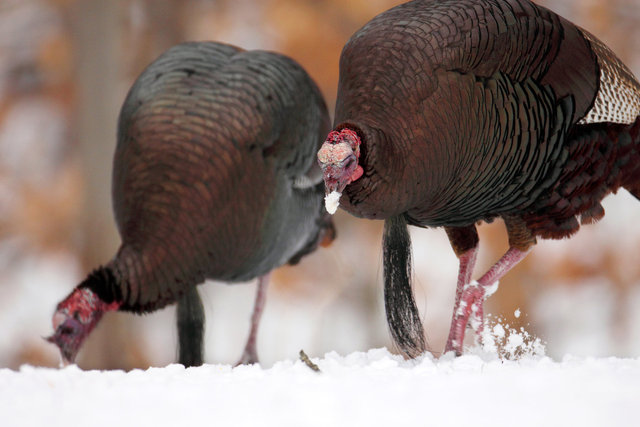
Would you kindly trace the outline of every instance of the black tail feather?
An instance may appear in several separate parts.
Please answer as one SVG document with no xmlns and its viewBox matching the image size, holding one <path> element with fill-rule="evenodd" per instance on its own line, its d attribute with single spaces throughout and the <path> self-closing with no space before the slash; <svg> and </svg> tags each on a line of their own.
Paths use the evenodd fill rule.
<svg viewBox="0 0 640 427">
<path fill-rule="evenodd" d="M 426 350 L 426 346 L 422 324 L 414 298 L 411 283 L 411 243 L 406 220 L 404 216 L 400 215 L 386 220 L 384 225 L 383 246 L 384 296 L 387 320 L 393 340 L 400 350 L 407 356 L 411 358 L 417 357 Z"/>
<path fill-rule="evenodd" d="M 194 287 L 187 291 L 178 302 L 177 309 L 178 349 L 179 356 L 178 361 L 186 367 L 195 366 L 199 366 L 203 364 L 204 323 L 205 319 L 204 308 L 196 287 Z"/>
</svg>

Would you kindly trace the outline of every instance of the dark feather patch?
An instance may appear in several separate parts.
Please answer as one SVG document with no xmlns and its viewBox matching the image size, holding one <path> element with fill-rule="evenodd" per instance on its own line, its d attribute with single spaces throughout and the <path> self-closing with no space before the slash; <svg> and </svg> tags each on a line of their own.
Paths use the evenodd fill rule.
<svg viewBox="0 0 640 427">
<path fill-rule="evenodd" d="M 177 309 L 178 349 L 178 361 L 186 367 L 203 365 L 203 360 L 204 327 L 205 317 L 204 308 L 200 297 L 196 288 L 192 287 L 178 300 Z"/>
<path fill-rule="evenodd" d="M 387 320 L 393 340 L 398 347 L 406 356 L 413 358 L 423 353 L 426 349 L 423 327 L 414 298 L 411 283 L 411 242 L 407 227 L 407 222 L 404 216 L 395 216 L 385 221 L 383 241 L 384 296 Z"/>
</svg>

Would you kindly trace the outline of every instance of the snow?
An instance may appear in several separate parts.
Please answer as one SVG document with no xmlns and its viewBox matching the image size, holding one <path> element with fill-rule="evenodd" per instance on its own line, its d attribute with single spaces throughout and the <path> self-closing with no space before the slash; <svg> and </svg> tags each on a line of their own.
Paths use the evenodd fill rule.
<svg viewBox="0 0 640 427">
<path fill-rule="evenodd" d="M 468 325 L 469 326 L 470 326 L 473 331 L 477 331 L 481 325 L 482 324 L 481 319 L 478 315 L 479 308 L 480 306 L 479 305 L 474 303 L 472 306 L 471 314 L 469 318 Z M 455 342 L 457 343 L 457 339 Z"/>
<path fill-rule="evenodd" d="M 332 191 L 332 192 L 325 196 L 325 205 L 327 212 L 331 214 L 332 216 L 336 212 L 339 205 L 339 200 L 342 194 L 336 191 Z"/>
<path fill-rule="evenodd" d="M 499 286 L 499 281 L 495 281 L 494 283 L 489 286 L 488 286 L 485 288 L 484 297 L 485 300 L 491 296 L 498 290 Z"/>
<path fill-rule="evenodd" d="M 607 283 L 597 279 L 591 279 L 583 282 L 579 288 L 573 289 L 568 286 L 561 286 L 547 291 L 538 298 L 532 308 L 532 313 L 538 320 L 538 326 L 545 331 L 545 338 L 556 343 L 555 350 L 549 352 L 551 357 L 558 358 L 569 351 L 573 354 L 585 356 L 605 356 L 616 348 L 615 333 L 622 327 L 616 325 L 614 296 Z"/>
<path fill-rule="evenodd" d="M 526 356 L 517 361 L 503 360 L 490 353 L 471 354 L 456 358 L 448 354 L 438 360 L 429 355 L 415 361 L 406 361 L 383 348 L 341 356 L 334 352 L 312 359 L 322 372 L 314 372 L 300 360 L 284 360 L 266 370 L 257 365 L 233 368 L 228 365 L 209 365 L 186 369 L 180 365 L 129 371 L 82 371 L 74 365 L 59 370 L 24 366 L 18 371 L 0 370 L 0 417 L 5 425 L 46 425 L 50 427 L 89 423 L 96 426 L 134 425 L 335 426 L 472 425 L 630 425 L 635 416 L 640 392 L 640 359 L 594 358 L 566 357 L 557 363 L 545 356 Z"/>
</svg>

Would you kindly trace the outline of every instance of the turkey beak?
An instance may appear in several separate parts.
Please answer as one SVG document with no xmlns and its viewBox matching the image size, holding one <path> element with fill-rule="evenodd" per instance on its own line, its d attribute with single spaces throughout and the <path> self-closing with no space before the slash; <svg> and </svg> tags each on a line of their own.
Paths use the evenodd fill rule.
<svg viewBox="0 0 640 427">
<path fill-rule="evenodd" d="M 87 335 L 84 331 L 83 325 L 77 320 L 72 317 L 69 317 L 56 328 L 55 332 L 52 336 L 45 338 L 45 340 L 56 345 L 60 351 L 63 361 L 63 365 L 67 365 L 73 363 L 81 345 Z"/>
<path fill-rule="evenodd" d="M 323 167 L 323 177 L 327 194 L 334 192 L 342 193 L 344 189 L 351 181 L 350 179 L 352 172 L 350 167 L 352 163 L 355 164 L 355 156 L 352 155 L 343 162 L 336 164 L 329 164 Z"/>
</svg>

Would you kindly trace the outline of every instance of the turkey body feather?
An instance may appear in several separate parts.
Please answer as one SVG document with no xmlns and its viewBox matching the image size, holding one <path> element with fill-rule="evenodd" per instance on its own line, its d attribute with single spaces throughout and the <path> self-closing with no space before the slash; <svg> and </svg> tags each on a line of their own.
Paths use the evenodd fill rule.
<svg viewBox="0 0 640 427">
<path fill-rule="evenodd" d="M 351 37 L 342 52 L 334 129 L 317 156 L 324 171 L 327 190 L 342 192 L 341 207 L 356 216 L 389 221 L 401 215 L 408 224 L 424 227 L 444 227 L 461 262 L 454 320 L 447 349 L 461 353 L 462 339 L 471 308 L 481 316 L 481 300 L 485 290 L 528 253 L 537 238 L 564 238 L 578 231 L 581 222 L 591 223 L 604 215 L 600 200 L 621 186 L 640 196 L 640 84 L 614 53 L 592 35 L 549 10 L 526 0 L 414 0 L 379 14 Z M 478 221 L 490 221 L 499 216 L 505 220 L 512 250 L 480 280 L 480 287 L 469 286 L 478 241 L 475 225 Z M 362 174 L 354 179 L 340 169 L 346 146 L 352 147 Z M 403 317 L 391 298 L 387 303 L 389 321 Z M 406 316 L 406 323 L 395 321 L 396 327 L 415 330 L 414 316 Z M 420 351 L 398 343 L 405 353 L 414 357 Z M 467 307 L 462 318 L 456 319 L 460 304 Z M 384 264 L 401 272 L 405 265 Z M 340 155 L 332 155 L 333 147 L 340 147 Z"/>
<path fill-rule="evenodd" d="M 152 311 L 179 300 L 178 323 L 181 342 L 202 342 L 203 310 L 195 286 L 207 279 L 235 282 L 261 277 L 256 310 L 260 313 L 267 273 L 282 264 L 293 263 L 333 238 L 333 224 L 322 208 L 323 188 L 320 169 L 313 158 L 330 126 L 325 102 L 314 82 L 296 62 L 285 56 L 267 51 L 246 51 L 233 46 L 212 42 L 192 42 L 178 45 L 168 50 L 145 69 L 130 89 L 120 113 L 113 167 L 112 193 L 115 217 L 123 243 L 114 258 L 80 284 L 68 298 L 58 305 L 52 340 L 58 344 L 66 359 L 72 359 L 84 338 L 79 332 L 63 335 L 64 330 L 78 329 L 86 336 L 106 308 L 138 312 Z M 85 321 L 70 328 L 69 324 L 81 305 L 98 308 L 88 312 Z M 195 350 L 180 359 L 201 361 L 201 351 Z M 89 290 L 98 297 L 86 304 L 86 293 L 80 294 L 77 290 Z M 251 350 L 244 360 L 256 362 L 255 348 Z M 258 315 L 252 324 L 257 327 Z"/>
<path fill-rule="evenodd" d="M 326 117 L 319 113 L 324 107 L 322 99 L 304 71 L 287 58 L 266 52 L 247 52 L 220 45 L 194 44 L 174 47 L 145 71 L 126 99 L 119 125 L 119 140 L 114 160 L 113 193 L 115 215 L 124 244 L 112 267 L 128 286 L 123 289 L 123 309 L 144 310 L 148 304 L 156 310 L 164 300 L 173 301 L 187 283 L 200 283 L 206 278 L 228 281 L 247 281 L 287 262 L 308 243 L 303 237 L 314 239 L 320 214 L 321 185 L 304 189 L 294 188 L 294 181 L 314 168 L 313 155 L 318 146 L 318 134 L 327 127 Z M 144 268 L 128 266 L 129 258 L 143 261 Z M 212 59 L 203 63 L 202 56 Z"/>
<path fill-rule="evenodd" d="M 340 85 L 336 110 L 336 125 L 353 124 L 367 139 L 381 140 L 377 147 L 363 143 L 365 177 L 349 186 L 345 192 L 347 209 L 359 216 L 380 218 L 406 212 L 412 224 L 428 226 L 459 226 L 529 208 L 537 197 L 556 183 L 569 156 L 567 133 L 592 107 L 598 88 L 598 64 L 588 42 L 577 27 L 549 11 L 526 1 L 417 1 L 402 5 L 373 19 L 348 42 L 342 53 Z"/>
</svg>

